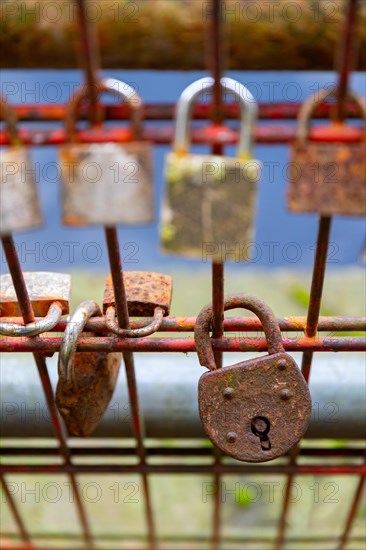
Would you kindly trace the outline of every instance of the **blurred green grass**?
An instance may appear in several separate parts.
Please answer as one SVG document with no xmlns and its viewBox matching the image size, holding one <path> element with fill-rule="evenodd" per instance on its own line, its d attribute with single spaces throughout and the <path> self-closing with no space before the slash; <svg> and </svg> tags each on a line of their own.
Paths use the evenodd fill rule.
<svg viewBox="0 0 366 550">
<path fill-rule="evenodd" d="M 277 316 L 306 315 L 311 283 L 311 272 L 294 270 L 247 270 L 244 264 L 243 269 L 233 269 L 227 268 L 225 272 L 225 293 L 243 292 L 256 295 L 268 303 Z M 321 315 L 361 316 L 366 314 L 366 286 L 365 272 L 362 268 L 352 267 L 331 270 L 327 273 L 324 284 Z M 184 270 L 167 269 L 165 273 L 173 276 L 173 298 L 171 312 L 171 316 L 192 316 L 197 315 L 201 308 L 211 300 L 211 273 L 209 264 L 207 268 Z M 102 304 L 105 279 L 107 274 L 103 275 L 98 273 L 77 271 L 72 274 L 72 310 L 84 299 L 94 299 L 97 303 Z"/>
</svg>

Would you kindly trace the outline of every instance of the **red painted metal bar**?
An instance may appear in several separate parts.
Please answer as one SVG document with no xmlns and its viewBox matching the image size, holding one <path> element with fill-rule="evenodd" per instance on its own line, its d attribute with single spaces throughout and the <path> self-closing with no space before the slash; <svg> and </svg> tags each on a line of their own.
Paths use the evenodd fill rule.
<svg viewBox="0 0 366 550">
<path fill-rule="evenodd" d="M 106 240 L 112 280 L 114 289 L 117 315 L 120 328 L 130 328 L 128 308 L 123 276 L 122 262 L 120 254 L 117 231 L 115 227 L 105 229 Z M 129 399 L 133 422 L 133 429 L 137 447 L 137 451 L 141 465 L 146 465 L 146 453 L 144 443 L 144 432 L 143 421 L 139 402 L 133 354 L 131 351 L 124 351 L 123 356 L 127 378 Z M 142 473 L 142 477 L 145 500 L 145 508 L 149 537 L 149 541 L 152 548 L 156 548 L 156 537 L 150 491 L 148 479 L 146 473 Z"/>
<path fill-rule="evenodd" d="M 55 122 L 64 120 L 66 113 L 66 104 L 33 104 L 12 104 L 20 121 L 37 122 Z M 258 105 L 259 109 L 258 118 L 262 120 L 296 120 L 302 103 L 294 102 L 263 102 Z M 165 121 L 174 120 L 176 107 L 174 103 L 144 103 L 144 119 L 150 121 Z M 100 105 L 100 111 L 104 120 L 130 120 L 130 111 L 128 106 L 119 103 Z M 212 107 L 206 103 L 197 103 L 192 110 L 192 118 L 198 120 L 207 120 L 210 116 Z M 226 119 L 238 119 L 240 115 L 238 103 L 223 103 L 222 108 L 222 116 Z M 331 112 L 331 107 L 328 103 L 318 106 L 312 117 L 316 119 L 328 119 Z M 348 118 L 360 119 L 359 109 L 354 102 L 348 101 L 346 105 Z M 79 120 L 89 120 L 88 106 L 83 104 L 79 109 Z"/>
<path fill-rule="evenodd" d="M 257 127 L 254 133 L 257 144 L 290 144 L 296 139 L 296 128 L 284 125 L 280 126 L 270 125 Z M 65 131 L 61 129 L 57 130 L 47 130 L 39 128 L 30 130 L 21 129 L 19 133 L 22 141 L 25 145 L 41 146 L 52 145 L 54 146 L 63 144 L 67 142 Z M 163 125 L 165 126 L 148 127 L 143 129 L 141 139 L 158 145 L 162 145 L 171 144 L 174 136 L 174 129 L 172 125 Z M 113 134 L 107 129 L 99 133 L 98 138 L 101 141 L 124 142 L 126 138 L 117 136 L 115 131 Z M 193 144 L 212 144 L 214 141 L 208 142 L 207 139 L 199 129 L 192 129 L 191 134 Z M 79 141 L 86 143 L 95 143 L 95 136 L 85 131 L 79 136 Z M 223 137 L 219 139 L 221 144 L 232 145 L 237 143 L 237 139 Z M 0 132 L 0 145 L 7 145 L 10 143 L 7 135 L 4 131 Z"/>
<path fill-rule="evenodd" d="M 207 474 L 218 473 L 228 475 L 258 474 L 262 475 L 285 474 L 310 475 L 366 475 L 366 465 L 362 464 L 337 465 L 317 464 L 298 465 L 284 464 L 273 464 L 264 466 L 259 464 L 245 464 L 241 465 L 235 464 L 172 464 L 166 463 L 160 464 L 69 464 L 62 464 L 3 464 L 0 468 L 0 472 L 15 474 L 25 473 L 30 474 L 56 474 L 60 473 L 87 474 L 118 474 L 137 474 L 141 473 L 152 474 Z"/>
<path fill-rule="evenodd" d="M 329 332 L 334 333 L 339 332 L 366 331 L 366 317 L 331 316 L 327 317 L 319 316 L 318 332 Z M 251 317 L 225 318 L 224 319 L 224 330 L 227 332 L 239 331 L 244 332 L 262 332 L 262 326 L 258 318 Z M 162 332 L 193 332 L 196 320 L 196 317 L 175 317 L 165 317 L 157 333 Z M 291 316 L 284 318 L 277 318 L 281 331 L 286 332 L 294 332 L 305 333 L 306 317 L 300 316 Z M 85 324 L 84 332 L 110 332 L 103 317 L 93 317 Z M 133 329 L 142 327 L 152 320 L 149 318 L 135 318 L 130 320 L 130 325 Z M 59 323 L 49 332 L 63 332 L 67 324 L 67 318 L 63 317 Z M 23 324 L 23 319 L 19 317 L 0 317 L 2 322 L 18 324 Z M 44 318 L 36 317 L 34 321 L 38 322 Z"/>
<path fill-rule="evenodd" d="M 9 490 L 5 477 L 0 473 L 0 480 L 2 485 L 6 500 L 7 504 L 8 504 L 19 532 L 22 540 L 27 546 L 27 550 L 30 550 L 31 546 L 31 540 L 28 532 L 22 519 L 20 515 L 12 494 Z"/>
<path fill-rule="evenodd" d="M 29 297 L 13 238 L 9 235 L 2 238 L 3 247 L 22 315 L 25 324 L 34 322 L 34 315 L 32 306 Z M 46 400 L 56 439 L 58 440 L 60 453 L 63 459 L 65 464 L 70 465 L 71 461 L 70 453 L 65 439 L 55 403 L 52 387 L 44 355 L 35 351 L 34 356 Z M 85 543 L 91 547 L 93 546 L 93 541 L 85 511 L 74 474 L 70 473 L 70 480 L 75 498 L 76 505 L 83 533 Z"/>
<path fill-rule="evenodd" d="M 300 457 L 310 457 L 314 456 L 332 460 L 336 457 L 353 458 L 363 458 L 366 451 L 362 448 L 337 448 L 308 447 L 304 448 L 300 448 Z M 105 440 L 103 440 L 102 446 L 96 446 L 99 440 L 96 440 L 93 447 L 76 447 L 68 446 L 72 456 L 133 456 L 135 453 L 135 449 L 131 447 L 113 447 L 105 445 Z M 212 449 L 205 447 L 148 447 L 145 454 L 150 457 L 157 456 L 194 457 L 212 457 Z M 9 445 L 9 447 L 0 447 L 0 455 L 9 457 L 18 456 L 58 456 L 58 449 L 54 447 L 15 446 Z"/>
<path fill-rule="evenodd" d="M 256 128 L 254 135 L 256 143 L 261 144 L 288 144 L 294 141 L 296 137 L 296 130 L 293 126 L 281 125 L 263 125 Z M 44 128 L 26 129 L 22 128 L 19 132 L 22 142 L 27 145 L 41 146 L 50 145 L 60 145 L 67 142 L 65 131 L 63 129 L 51 130 L 45 130 Z M 173 125 L 146 126 L 142 132 L 142 140 L 148 141 L 158 145 L 172 144 L 174 133 L 174 129 Z M 105 129 L 98 134 L 98 139 L 108 141 L 123 142 L 126 138 L 116 136 L 116 132 L 112 133 L 109 129 Z M 209 143 L 201 130 L 193 128 L 191 132 L 192 139 L 192 143 L 197 144 L 205 144 Z M 83 131 L 80 135 L 78 140 L 85 143 L 95 143 L 95 137 L 89 132 Z M 0 145 L 7 145 L 10 143 L 8 135 L 5 131 L 0 131 Z M 229 138 L 226 142 L 224 137 L 220 143 L 227 145 L 238 143 L 236 138 Z M 360 142 L 362 137 L 360 132 Z"/>
<path fill-rule="evenodd" d="M 84 337 L 78 340 L 77 351 L 113 351 L 122 352 L 126 351 L 143 352 L 178 352 L 187 353 L 196 351 L 194 338 L 154 338 L 124 339 L 116 337 Z M 304 336 L 296 339 L 283 338 L 283 343 L 285 350 L 294 352 L 307 351 L 325 352 L 334 351 L 354 351 L 366 351 L 366 337 L 329 337 L 312 339 Z M 21 338 L 5 337 L 0 339 L 0 352 L 49 352 L 53 353 L 59 351 L 61 338 L 53 337 Z M 256 338 L 240 337 L 231 339 L 223 337 L 224 338 L 211 340 L 214 351 L 229 352 L 267 352 L 267 341 L 262 338 Z"/>
<path fill-rule="evenodd" d="M 192 548 L 191 544 L 196 543 L 200 545 L 199 548 L 208 541 L 203 535 L 194 533 L 181 536 L 162 534 L 159 538 L 166 548 L 168 543 L 173 544 L 179 543 L 181 549 L 183 544 L 189 544 L 189 548 Z M 289 545 L 292 543 L 297 546 L 301 543 L 305 543 L 309 549 L 314 542 L 319 546 L 323 542 L 328 549 L 330 543 L 337 543 L 337 538 L 333 536 L 316 535 L 296 536 L 288 536 Z M 260 543 L 267 546 L 273 542 L 273 538 L 268 536 L 258 536 L 248 535 L 243 537 L 233 536 L 224 536 L 222 542 L 228 545 L 236 545 L 236 547 L 240 544 L 245 548 L 244 543 L 254 543 L 257 548 Z M 112 542 L 111 550 L 115 550 L 115 543 L 118 542 L 130 543 L 130 544 L 144 541 L 143 535 L 132 533 L 105 532 L 101 534 L 101 540 Z M 34 537 L 41 540 L 46 539 L 51 539 L 58 543 L 60 539 L 74 541 L 74 543 L 79 542 L 80 538 L 72 532 L 59 534 L 54 532 L 49 534 L 35 532 Z M 364 542 L 364 537 L 360 536 L 354 536 L 351 541 L 359 546 Z M 31 550 L 26 546 L 12 546 L 11 550 Z M 11 539 L 15 538 L 14 533 L 4 533 L 4 537 Z M 54 547 L 47 545 L 47 550 L 57 550 L 61 547 L 58 545 Z M 103 550 L 109 550 L 104 543 Z M 135 550 L 130 545 L 129 550 Z M 137 550 L 140 550 L 140 545 Z"/>
</svg>

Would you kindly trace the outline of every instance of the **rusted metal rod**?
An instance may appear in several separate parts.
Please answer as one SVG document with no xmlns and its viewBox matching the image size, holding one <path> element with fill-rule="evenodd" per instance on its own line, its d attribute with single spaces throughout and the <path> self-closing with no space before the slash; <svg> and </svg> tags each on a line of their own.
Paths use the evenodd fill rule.
<svg viewBox="0 0 366 550">
<path fill-rule="evenodd" d="M 147 456 L 165 456 L 184 457 L 203 456 L 208 457 L 212 456 L 212 449 L 205 447 L 149 447 L 146 451 Z M 360 448 L 316 448 L 311 448 L 307 447 L 300 450 L 300 455 L 308 457 L 313 456 L 331 459 L 335 457 L 358 458 L 363 458 L 365 454 L 364 449 Z M 102 447 L 70 447 L 72 456 L 133 456 L 136 451 L 130 447 L 107 447 L 103 445 Z M 22 447 L 16 446 L 0 447 L 0 455 L 7 456 L 58 456 L 58 452 L 57 448 L 26 446 Z"/>
<path fill-rule="evenodd" d="M 66 114 L 66 104 L 34 104 L 12 104 L 20 121 L 39 122 L 49 122 L 64 121 Z M 295 102 L 288 103 L 280 102 L 260 102 L 258 106 L 258 118 L 262 120 L 296 120 L 302 103 Z M 175 103 L 144 103 L 144 119 L 151 121 L 170 121 L 175 119 Z M 105 120 L 130 120 L 130 108 L 123 104 L 107 103 L 99 106 L 101 112 Z M 192 107 L 192 118 L 198 120 L 206 120 L 210 118 L 211 106 L 206 103 L 198 103 Z M 239 119 L 239 104 L 226 102 L 221 105 L 222 115 L 225 119 Z M 318 106 L 311 117 L 315 119 L 329 119 L 332 107 L 328 104 L 323 104 Z M 360 119 L 359 109 L 353 101 L 346 101 L 346 118 Z M 80 105 L 78 113 L 79 120 L 89 120 L 89 111 L 88 106 Z"/>
<path fill-rule="evenodd" d="M 319 316 L 318 332 L 329 332 L 334 333 L 339 332 L 366 331 L 366 317 L 330 316 Z M 233 317 L 224 319 L 224 330 L 227 332 L 239 331 L 246 332 L 262 332 L 262 327 L 259 319 L 252 317 Z M 157 332 L 193 332 L 196 320 L 196 317 L 176 317 L 170 316 L 163 318 L 162 324 Z M 305 333 L 306 317 L 300 316 L 289 316 L 285 318 L 277 318 L 281 331 L 286 332 L 294 332 Z M 88 332 L 109 332 L 104 317 L 93 317 L 86 323 L 84 331 Z M 138 329 L 144 326 L 149 322 L 150 318 L 134 318 L 129 320 L 131 328 Z M 64 316 L 59 323 L 47 332 L 63 332 L 67 324 L 67 320 Z M 23 318 L 19 317 L 1 317 L 2 322 L 17 324 L 23 324 Z M 35 322 L 41 321 L 43 317 L 36 317 Z"/>
<path fill-rule="evenodd" d="M 296 127 L 285 125 L 276 125 L 272 124 L 260 126 L 255 129 L 254 136 L 256 143 L 265 144 L 288 144 L 293 142 L 296 138 Z M 26 145 L 44 146 L 47 145 L 59 145 L 67 143 L 67 137 L 64 130 L 48 130 L 41 127 L 29 129 L 20 129 L 20 137 L 22 142 Z M 142 140 L 146 140 L 158 145 L 172 143 L 174 134 L 174 129 L 173 125 L 162 125 L 145 127 L 142 132 Z M 98 140 L 108 142 L 124 142 L 127 137 L 118 138 L 112 129 L 105 128 L 98 133 Z M 193 128 L 191 132 L 191 140 L 193 144 L 212 144 L 200 129 Z M 83 130 L 79 135 L 79 140 L 84 143 L 95 143 L 95 136 L 89 130 Z M 220 144 L 231 145 L 237 143 L 236 131 L 232 131 L 228 137 L 220 137 Z M 0 145 L 6 145 L 10 144 L 9 137 L 6 132 L 0 130 Z M 360 131 L 359 142 L 363 138 Z"/>
<path fill-rule="evenodd" d="M 171 464 L 140 464 L 136 465 L 126 464 L 44 464 L 40 465 L 20 464 L 5 464 L 0 467 L 0 472 L 16 474 L 24 473 L 31 474 L 48 474 L 67 473 L 90 474 L 94 473 L 101 474 L 111 474 L 115 473 L 134 474 L 138 473 L 155 474 L 209 474 L 215 472 L 227 475 L 258 474 L 264 475 L 283 474 L 312 475 L 366 475 L 366 466 L 362 464 L 338 465 L 316 464 L 298 465 L 278 464 L 274 465 L 246 464 Z"/>
<path fill-rule="evenodd" d="M 184 353 L 196 351 L 194 339 L 188 338 L 156 338 L 122 339 L 115 337 L 81 337 L 78 342 L 77 351 L 116 351 L 122 352 L 126 351 L 145 352 L 180 352 Z M 329 337 L 312 339 L 305 336 L 295 339 L 283 338 L 284 350 L 296 352 L 307 350 L 320 352 L 339 351 L 366 351 L 366 338 L 360 337 Z M 55 352 L 59 350 L 62 338 L 50 337 L 24 338 L 5 337 L 0 339 L 0 352 Z M 267 341 L 262 338 L 255 338 L 239 337 L 230 339 L 224 338 L 211 340 L 214 351 L 229 352 L 267 352 Z"/>
<path fill-rule="evenodd" d="M 99 49 L 97 45 L 96 29 L 94 25 L 88 24 L 87 13 L 87 8 L 88 0 L 77 0 L 78 31 L 80 31 L 79 48 L 79 57 L 85 76 L 87 90 L 89 101 L 88 118 L 92 124 L 98 123 L 98 91 L 95 83 L 98 78 L 98 74 L 100 69 L 100 60 Z"/>
</svg>

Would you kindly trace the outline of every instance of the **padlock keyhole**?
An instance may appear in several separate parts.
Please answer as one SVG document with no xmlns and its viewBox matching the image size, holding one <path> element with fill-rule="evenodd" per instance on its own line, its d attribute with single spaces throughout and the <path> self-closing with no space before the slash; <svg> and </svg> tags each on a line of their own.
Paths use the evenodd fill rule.
<svg viewBox="0 0 366 550">
<path fill-rule="evenodd" d="M 253 418 L 251 424 L 251 429 L 253 434 L 259 438 L 262 450 L 267 451 L 271 449 L 271 444 L 269 439 L 268 434 L 270 430 L 270 424 L 269 420 L 265 417 L 261 416 L 256 416 L 258 417 Z"/>
</svg>

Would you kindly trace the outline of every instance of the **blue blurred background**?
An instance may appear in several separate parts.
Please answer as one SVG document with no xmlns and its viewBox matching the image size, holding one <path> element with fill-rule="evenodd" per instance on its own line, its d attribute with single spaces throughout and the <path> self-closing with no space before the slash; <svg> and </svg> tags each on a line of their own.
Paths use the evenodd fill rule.
<svg viewBox="0 0 366 550">
<path fill-rule="evenodd" d="M 45 227 L 26 233 L 16 234 L 16 241 L 23 266 L 25 270 L 44 270 L 81 269 L 105 271 L 109 265 L 105 248 L 104 233 L 102 227 L 78 228 L 63 227 L 61 223 L 60 188 L 55 165 L 57 161 L 57 147 L 42 147 L 32 147 L 32 154 L 37 173 L 37 180 L 45 217 Z M 317 215 L 290 214 L 286 211 L 285 200 L 286 183 L 284 170 L 289 159 L 288 147 L 283 145 L 256 145 L 254 154 L 264 165 L 257 206 L 255 244 L 252 260 L 247 263 L 247 268 L 288 267 L 311 268 L 317 231 Z M 122 258 L 126 269 L 153 269 L 199 267 L 203 263 L 199 260 L 189 260 L 179 257 L 162 255 L 159 249 L 158 226 L 159 210 L 163 195 L 163 172 L 164 158 L 170 146 L 154 146 L 154 182 L 156 193 L 155 206 L 156 222 L 150 226 L 124 227 L 119 228 Z M 1 81 L 2 92 L 12 103 L 65 103 L 82 79 L 81 72 L 76 70 L 57 71 L 43 70 L 3 70 Z M 332 72 L 261 72 L 229 72 L 228 75 L 246 85 L 258 101 L 303 101 L 318 89 L 336 82 L 336 75 Z M 103 71 L 104 75 L 123 80 L 133 86 L 145 102 L 175 102 L 184 88 L 196 79 L 207 75 L 203 72 L 121 71 Z M 334 219 L 330 241 L 328 264 L 334 266 L 357 264 L 365 237 L 365 220 L 360 218 L 339 218 Z M 365 74 L 353 73 L 351 81 L 351 88 L 365 96 Z M 207 147 L 193 147 L 196 152 L 208 152 Z M 227 147 L 227 155 L 235 155 L 235 147 Z M 41 123 L 47 127 L 59 128 L 60 124 Z M 1 270 L 7 271 L 6 264 L 2 255 Z M 108 101 L 117 101 L 111 95 Z M 241 264 L 230 263 L 235 268 Z M 273 166 L 272 175 L 268 164 Z M 296 124 L 290 120 L 285 124 Z M 261 120 L 258 124 L 269 123 Z M 282 121 L 273 121 L 278 125 Z"/>
</svg>

